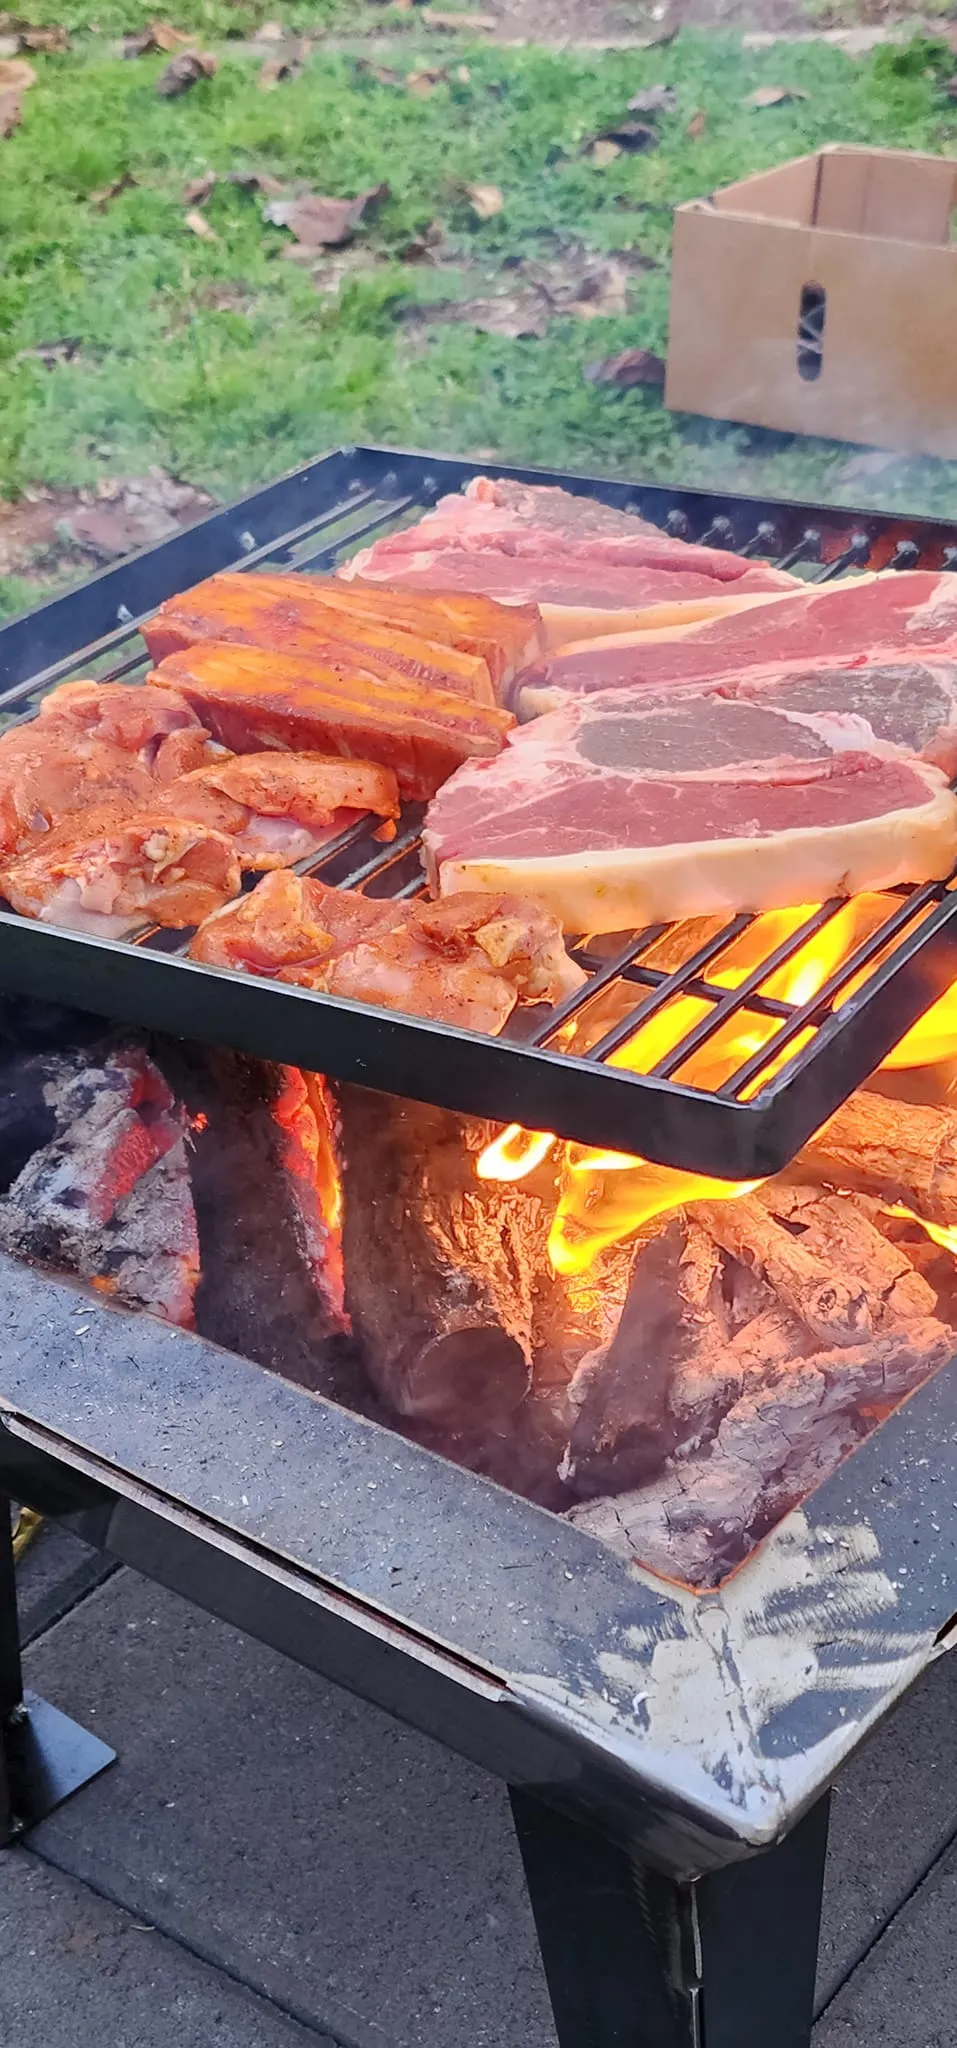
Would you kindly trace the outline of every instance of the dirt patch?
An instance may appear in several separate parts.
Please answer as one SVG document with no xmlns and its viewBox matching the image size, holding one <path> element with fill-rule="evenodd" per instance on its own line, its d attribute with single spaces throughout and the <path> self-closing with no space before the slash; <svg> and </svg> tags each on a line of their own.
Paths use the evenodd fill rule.
<svg viewBox="0 0 957 2048">
<path fill-rule="evenodd" d="M 560 47 L 639 48 L 666 41 L 684 25 L 775 35 L 817 36 L 858 42 L 861 50 L 883 40 L 928 28 L 940 32 L 940 15 L 929 25 L 901 0 L 834 0 L 829 9 L 818 0 L 666 0 L 570 0 L 488 0 L 481 12 L 496 19 L 496 27 L 488 39 L 494 43 L 524 41 Z M 375 30 L 378 6 L 370 6 L 370 29 Z M 436 44 L 453 41 L 451 37 L 436 35 Z"/>
<path fill-rule="evenodd" d="M 72 568 L 88 575 L 93 568 L 165 539 L 200 518 L 215 502 L 208 494 L 155 468 L 137 479 L 102 479 L 95 489 L 70 491 L 28 487 L 15 502 L 0 502 L 0 576 L 18 576 L 41 588 L 64 577 Z"/>
</svg>

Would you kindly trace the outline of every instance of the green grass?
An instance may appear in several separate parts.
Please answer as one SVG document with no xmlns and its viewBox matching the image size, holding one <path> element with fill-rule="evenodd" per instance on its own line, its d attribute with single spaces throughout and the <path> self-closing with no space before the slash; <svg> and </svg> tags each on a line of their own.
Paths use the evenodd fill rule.
<svg viewBox="0 0 957 2048">
<path fill-rule="evenodd" d="M 39 58 L 22 128 L 0 147 L 0 495 L 13 496 L 27 483 L 78 487 L 158 463 L 224 496 L 253 486 L 335 441 L 375 438 L 526 461 L 753 490 L 879 503 L 892 489 L 897 506 L 957 513 L 957 465 L 906 459 L 887 476 L 841 483 L 849 449 L 667 414 L 657 393 L 591 387 L 581 375 L 587 361 L 634 344 L 665 351 L 672 207 L 680 201 L 834 139 L 954 152 L 957 114 L 941 90 L 954 58 L 932 43 L 855 61 L 820 43 L 743 54 L 736 39 L 686 34 L 666 49 L 589 57 L 536 50 L 467 49 L 414 29 L 403 43 L 404 63 L 466 60 L 470 74 L 423 101 L 357 76 L 352 57 L 316 50 L 298 78 L 268 94 L 256 89 L 256 61 L 222 44 L 220 72 L 177 101 L 159 100 L 154 83 L 165 58 L 121 62 L 82 37 L 69 57 Z M 500 340 L 459 326 L 411 327 L 401 317 L 409 300 L 467 290 L 483 295 L 505 259 L 547 253 L 558 237 L 577 237 L 595 251 L 640 250 L 653 266 L 636 276 L 627 319 L 555 320 L 545 340 Z M 282 258 L 289 236 L 263 222 L 261 201 L 233 187 L 217 188 L 205 211 L 219 239 L 201 242 L 184 227 L 183 185 L 201 172 L 256 168 L 327 193 L 349 194 L 386 179 L 392 195 L 363 239 L 375 262 L 332 298 L 319 295 L 307 271 Z M 679 113 L 660 122 L 661 149 L 595 170 L 578 155 L 581 143 L 618 114 L 637 86 L 661 81 L 677 88 Z M 401 262 L 400 249 L 434 218 L 443 221 L 463 267 L 451 277 Z M 174 10 L 177 22 L 248 23 L 278 10 L 195 0 Z M 114 31 L 148 15 L 132 0 L 89 1 L 78 19 Z M 475 224 L 459 190 L 467 182 L 495 182 L 506 197 L 502 216 Z M 756 84 L 797 84 L 809 99 L 758 113 L 741 104 Z M 48 369 L 20 352 L 68 336 L 81 344 L 75 359 Z M 335 0 L 319 7 L 285 10 L 300 23 L 356 19 Z M 137 184 L 104 208 L 91 195 L 127 173 Z M 708 115 L 704 138 L 690 142 L 686 123 L 697 108 Z M 0 582 L 0 608 L 23 596 Z"/>
</svg>

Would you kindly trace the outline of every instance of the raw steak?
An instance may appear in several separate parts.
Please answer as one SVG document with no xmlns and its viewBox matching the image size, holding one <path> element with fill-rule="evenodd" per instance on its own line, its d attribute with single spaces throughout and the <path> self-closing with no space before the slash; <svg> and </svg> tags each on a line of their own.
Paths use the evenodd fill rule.
<svg viewBox="0 0 957 2048">
<path fill-rule="evenodd" d="M 642 706 L 620 691 L 571 705 L 518 731 L 496 762 L 468 764 L 453 776 L 429 808 L 424 839 L 431 876 L 442 894 L 479 889 L 528 891 L 555 913 L 569 932 L 619 931 L 661 920 L 816 902 L 836 894 L 946 876 L 957 857 L 957 803 L 939 769 L 914 759 L 863 753 L 838 729 L 828 741 L 808 724 L 757 702 L 729 702 L 715 696 Z"/>
<path fill-rule="evenodd" d="M 745 698 L 808 722 L 824 737 L 837 745 L 857 744 L 869 752 L 891 749 L 917 755 L 943 769 L 949 778 L 957 775 L 957 649 L 953 658 L 917 661 L 905 649 L 885 660 L 794 666 L 785 662 L 716 683 L 715 694 L 742 702 Z"/>
<path fill-rule="evenodd" d="M 477 591 L 506 603 L 540 604 L 549 644 L 555 646 L 572 637 L 703 617 L 739 602 L 794 590 L 797 579 L 764 563 L 755 564 L 727 551 L 695 546 L 669 537 L 635 516 L 556 489 L 478 478 L 459 496 L 448 497 L 414 526 L 378 540 L 340 572 L 344 577 L 383 580 L 420 590 Z"/>
<path fill-rule="evenodd" d="M 610 636 L 590 644 L 570 645 L 524 671 L 517 681 L 516 694 L 523 716 L 554 708 L 567 695 L 579 696 L 596 690 L 693 687 L 767 664 L 861 659 L 870 655 L 893 661 L 933 649 L 957 648 L 957 574 L 915 571 L 838 582 L 751 608 L 652 636 L 647 633 Z"/>
</svg>

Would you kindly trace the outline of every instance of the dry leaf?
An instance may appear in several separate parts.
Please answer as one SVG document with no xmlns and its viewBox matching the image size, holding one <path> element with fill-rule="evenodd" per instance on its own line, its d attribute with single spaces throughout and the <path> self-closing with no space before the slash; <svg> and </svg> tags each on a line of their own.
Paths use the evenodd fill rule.
<svg viewBox="0 0 957 2048">
<path fill-rule="evenodd" d="M 628 103 L 628 111 L 652 116 L 661 113 L 673 113 L 677 111 L 678 97 L 673 87 L 659 84 L 637 91 Z"/>
<path fill-rule="evenodd" d="M 183 191 L 183 203 L 188 206 L 202 205 L 210 195 L 217 181 L 217 173 L 209 172 L 198 177 L 188 182 Z"/>
<path fill-rule="evenodd" d="M 280 56 L 264 62 L 258 75 L 257 84 L 260 90 L 266 91 L 276 89 L 280 83 L 294 76 L 299 67 L 295 60 L 289 56 Z"/>
<path fill-rule="evenodd" d="M 429 98 L 437 86 L 449 80 L 449 67 L 425 68 L 408 73 L 404 83 L 407 91 L 417 98 Z"/>
<path fill-rule="evenodd" d="M 622 150 L 634 153 L 649 151 L 658 147 L 659 139 L 655 129 L 643 122 L 627 120 L 623 120 L 602 131 L 595 144 L 613 141 Z"/>
<path fill-rule="evenodd" d="M 180 31 L 167 21 L 155 21 L 148 26 L 154 49 L 172 53 L 183 47 L 195 44 L 198 38 L 194 32 Z"/>
<path fill-rule="evenodd" d="M 66 29 L 58 24 L 45 26 L 25 26 L 19 32 L 20 47 L 36 53 L 63 53 L 70 49 L 70 39 Z"/>
<path fill-rule="evenodd" d="M 398 250 L 399 260 L 410 263 L 436 263 L 439 259 L 439 252 L 445 250 L 445 232 L 442 222 L 433 219 L 419 234 Z"/>
<path fill-rule="evenodd" d="M 5 93 L 9 91 L 20 93 L 30 88 L 36 81 L 36 71 L 32 65 L 21 59 L 0 60 L 0 92 Z"/>
<path fill-rule="evenodd" d="M 698 140 L 703 136 L 707 127 L 707 116 L 704 110 L 698 108 L 692 116 L 687 126 L 686 133 L 691 140 Z"/>
<path fill-rule="evenodd" d="M 341 246 L 350 240 L 362 223 L 365 215 L 389 196 L 389 185 L 383 184 L 350 199 L 342 199 L 307 193 L 297 198 L 273 200 L 265 209 L 265 218 L 273 224 L 290 229 L 303 250 Z"/>
<path fill-rule="evenodd" d="M 209 52 L 185 51 L 173 57 L 156 82 L 156 93 L 162 97 L 177 97 L 189 90 L 201 79 L 213 77 L 218 67 L 218 59 Z"/>
<path fill-rule="evenodd" d="M 622 153 L 620 146 L 615 142 L 609 139 L 599 139 L 592 144 L 587 153 L 587 160 L 595 167 L 601 169 L 606 168 L 618 158 Z"/>
<path fill-rule="evenodd" d="M 269 173 L 253 171 L 233 171 L 226 174 L 222 182 L 236 186 L 240 190 L 248 192 L 260 192 L 269 197 L 278 197 L 284 188 L 281 181 Z"/>
<path fill-rule="evenodd" d="M 193 210 L 187 212 L 184 217 L 184 225 L 196 236 L 204 239 L 219 240 L 218 236 L 205 216 L 199 211 Z"/>
<path fill-rule="evenodd" d="M 487 221 L 502 213 L 504 209 L 504 198 L 499 188 L 493 185 L 478 184 L 465 186 L 464 190 L 474 214 L 480 221 Z"/>
<path fill-rule="evenodd" d="M 136 185 L 137 181 L 131 173 L 126 171 L 117 179 L 102 188 L 95 190 L 89 195 L 91 203 L 100 209 L 110 203 L 122 193 Z"/>
<path fill-rule="evenodd" d="M 6 138 L 20 125 L 22 118 L 22 105 L 21 94 L 13 89 L 0 92 L 0 139 Z"/>
<path fill-rule="evenodd" d="M 490 32 L 496 30 L 499 25 L 497 18 L 486 14 L 449 12 L 439 11 L 429 6 L 422 10 L 421 18 L 424 23 L 436 29 L 448 31 L 477 32 Z"/>
<path fill-rule="evenodd" d="M 513 339 L 524 338 L 543 338 L 555 310 L 547 294 L 539 289 L 533 289 L 469 301 L 443 301 L 410 308 L 406 316 L 408 324 L 463 324 L 481 332 Z"/>
<path fill-rule="evenodd" d="M 800 88 L 767 85 L 759 87 L 745 98 L 742 104 L 758 108 L 766 108 L 790 103 L 796 100 L 808 100 L 811 94 Z"/>
<path fill-rule="evenodd" d="M 663 388 L 665 376 L 665 365 L 662 359 L 650 350 L 636 348 L 585 365 L 584 375 L 587 382 L 598 385 L 608 385 L 621 389 L 641 385 Z"/>
</svg>

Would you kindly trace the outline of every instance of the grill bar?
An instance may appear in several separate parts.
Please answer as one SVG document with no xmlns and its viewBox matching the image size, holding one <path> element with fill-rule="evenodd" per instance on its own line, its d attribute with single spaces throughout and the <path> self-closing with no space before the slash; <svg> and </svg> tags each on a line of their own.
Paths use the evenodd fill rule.
<svg viewBox="0 0 957 2048">
<path fill-rule="evenodd" d="M 742 913 L 702 939 L 677 966 L 657 964 L 653 953 L 668 929 L 660 925 L 629 935 L 609 958 L 583 944 L 575 950 L 589 981 L 554 1010 L 522 1021 L 521 1039 L 486 1040 L 472 1034 L 196 966 L 184 958 L 189 936 L 144 929 L 131 942 L 109 943 L 49 930 L 0 912 L 0 983 L 293 1063 L 346 1075 L 423 1099 L 709 1173 L 745 1178 L 783 1166 L 818 1123 L 858 1084 L 957 973 L 957 895 L 942 884 L 888 895 L 886 916 L 806 1001 L 768 993 L 768 986 L 844 908 L 839 899 L 819 907 L 730 985 L 721 959 L 757 922 Z M 355 449 L 325 457 L 0 631 L 0 714 L 28 713 L 45 690 L 69 676 L 94 671 L 103 681 L 134 677 L 149 665 L 138 628 L 162 599 L 221 569 L 329 567 L 379 532 L 421 514 L 441 491 L 458 489 L 476 471 L 469 463 L 390 450 Z M 874 515 L 492 466 L 494 472 L 562 486 L 638 512 L 671 533 L 791 566 L 804 563 L 813 582 L 830 581 L 867 564 L 882 536 L 893 528 L 889 567 L 949 567 L 957 558 L 957 532 L 938 523 Z M 425 888 L 417 857 L 421 816 L 410 808 L 391 844 L 374 841 L 372 819 L 358 821 L 298 867 L 336 885 L 410 901 Z M 683 995 L 709 1007 L 645 1076 L 609 1063 L 634 1034 Z M 735 1020 L 761 1022 L 764 1043 L 716 1087 L 691 1086 L 677 1078 Z M 558 1035 L 617 985 L 639 998 L 581 1054 L 556 1050 Z"/>
</svg>

